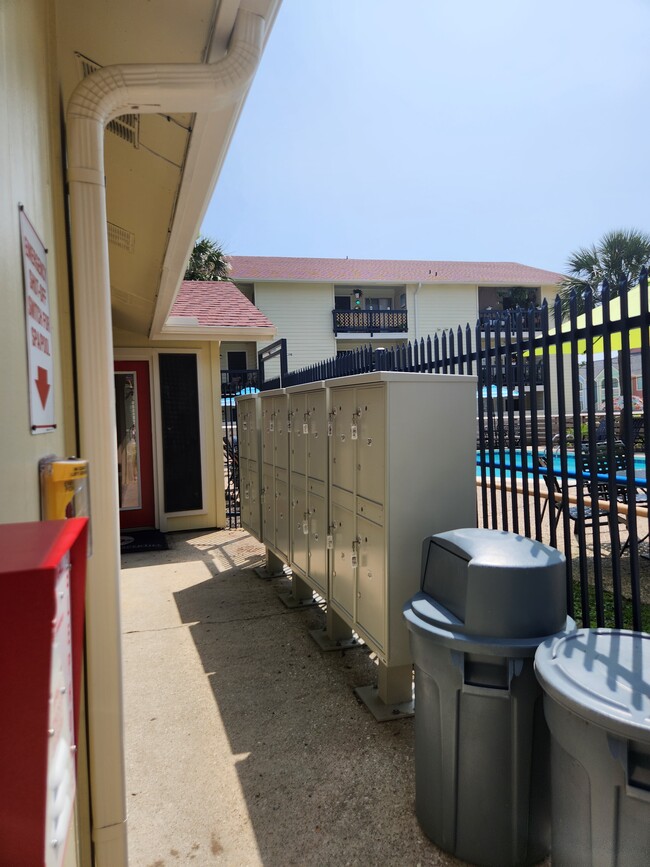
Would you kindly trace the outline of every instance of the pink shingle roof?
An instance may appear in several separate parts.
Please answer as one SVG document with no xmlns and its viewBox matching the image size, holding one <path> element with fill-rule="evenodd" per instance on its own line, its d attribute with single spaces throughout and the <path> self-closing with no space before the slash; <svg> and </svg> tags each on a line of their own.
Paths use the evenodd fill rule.
<svg viewBox="0 0 650 867">
<path fill-rule="evenodd" d="M 520 285 L 555 284 L 563 278 L 561 274 L 512 262 L 472 262 L 421 260 L 383 260 L 231 256 L 229 260 L 232 267 L 230 275 L 233 281 L 262 281 L 356 283 L 370 282 L 375 283 L 466 283 Z"/>
<path fill-rule="evenodd" d="M 262 327 L 273 328 L 273 324 L 255 305 L 251 303 L 233 283 L 224 281 L 183 281 L 169 316 L 178 317 L 195 317 L 201 327 L 209 327 L 258 328 Z"/>
</svg>

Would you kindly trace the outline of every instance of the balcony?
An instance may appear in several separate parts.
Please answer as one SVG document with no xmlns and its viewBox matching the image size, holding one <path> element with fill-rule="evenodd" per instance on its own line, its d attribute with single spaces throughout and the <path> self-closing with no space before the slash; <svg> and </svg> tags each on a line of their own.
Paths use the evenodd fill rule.
<svg viewBox="0 0 650 867">
<path fill-rule="evenodd" d="M 342 333 L 360 333 L 367 334 L 404 333 L 408 331 L 407 310 L 346 310 L 334 309 L 332 313 L 333 317 L 333 330 L 335 335 Z"/>
</svg>

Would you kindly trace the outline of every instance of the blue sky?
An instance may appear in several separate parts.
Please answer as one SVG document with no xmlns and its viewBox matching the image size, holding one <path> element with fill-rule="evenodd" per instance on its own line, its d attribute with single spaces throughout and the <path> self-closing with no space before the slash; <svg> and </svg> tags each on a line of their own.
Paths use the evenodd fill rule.
<svg viewBox="0 0 650 867">
<path fill-rule="evenodd" d="M 648 178 L 650 65 L 646 48 L 650 34 L 650 0 L 336 0 L 284 0 L 202 227 L 202 232 L 220 241 L 228 254 L 367 258 L 514 261 L 562 272 L 570 251 L 597 241 L 607 230 L 633 227 L 650 233 L 644 205 Z"/>
</svg>

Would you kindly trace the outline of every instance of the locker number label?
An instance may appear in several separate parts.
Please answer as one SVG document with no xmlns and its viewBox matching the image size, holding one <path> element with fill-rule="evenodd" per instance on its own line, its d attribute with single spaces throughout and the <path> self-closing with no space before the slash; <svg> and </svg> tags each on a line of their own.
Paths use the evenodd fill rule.
<svg viewBox="0 0 650 867">
<path fill-rule="evenodd" d="M 351 439 L 353 440 L 357 440 L 358 438 L 358 427 L 356 424 L 352 424 L 351 427 Z"/>
</svg>

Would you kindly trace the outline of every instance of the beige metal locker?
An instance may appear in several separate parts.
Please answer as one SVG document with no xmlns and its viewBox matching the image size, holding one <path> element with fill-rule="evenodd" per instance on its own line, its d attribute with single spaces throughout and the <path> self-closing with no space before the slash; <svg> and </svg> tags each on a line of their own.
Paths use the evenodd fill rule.
<svg viewBox="0 0 650 867">
<path fill-rule="evenodd" d="M 261 470 L 262 486 L 260 492 L 260 497 L 262 508 L 262 541 L 270 552 L 285 563 L 289 563 L 290 553 L 290 532 L 289 476 L 288 397 L 283 389 L 277 389 L 259 394 L 260 408 L 261 442 Z"/>
<path fill-rule="evenodd" d="M 239 464 L 240 488 L 240 510 L 242 527 L 261 542 L 262 534 L 262 521 L 260 495 L 260 404 L 258 395 L 243 395 L 236 398 L 238 424 L 238 439 L 237 448 Z"/>
<path fill-rule="evenodd" d="M 446 530 L 476 525 L 475 447 L 476 376 L 377 372 L 326 381 L 330 391 L 330 515 L 331 533 L 330 570 L 330 605 L 379 657 L 379 700 L 385 704 L 405 703 L 411 699 L 411 659 L 407 630 L 402 617 L 402 605 L 419 590 L 421 543 L 426 536 Z"/>
<path fill-rule="evenodd" d="M 286 389 L 289 399 L 289 435 L 291 523 L 292 532 L 291 543 L 292 547 L 290 563 L 294 572 L 307 582 L 310 587 L 326 600 L 328 593 L 327 544 L 328 511 L 326 505 L 328 460 L 328 393 L 321 382 Z"/>
<path fill-rule="evenodd" d="M 259 492 L 259 465 L 255 461 L 240 459 L 240 510 L 242 527 L 261 541 L 261 506 Z"/>
</svg>

